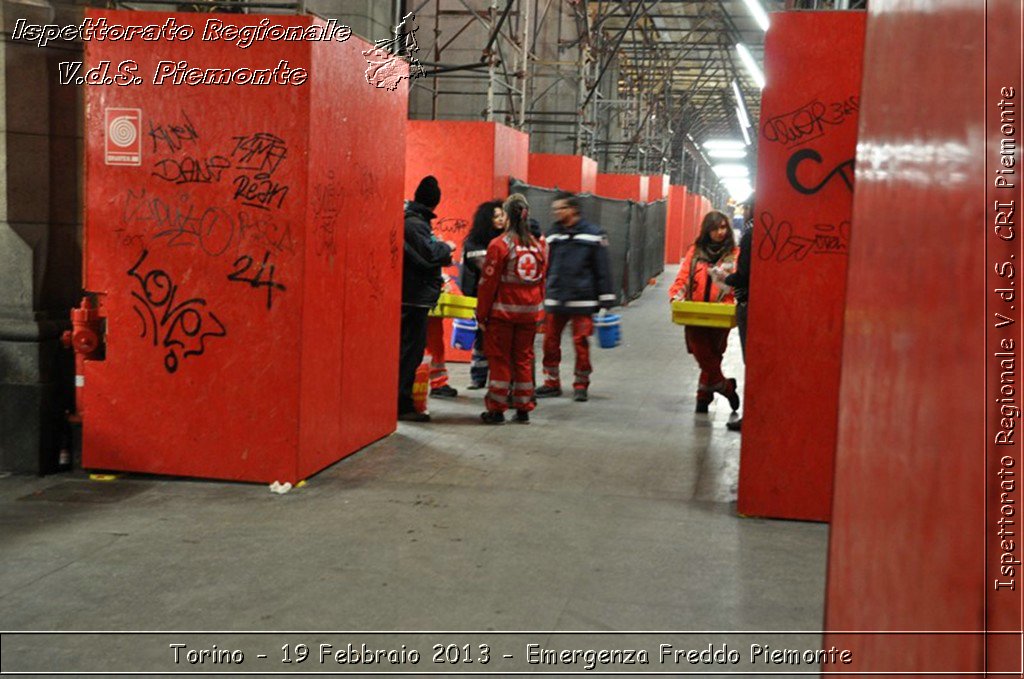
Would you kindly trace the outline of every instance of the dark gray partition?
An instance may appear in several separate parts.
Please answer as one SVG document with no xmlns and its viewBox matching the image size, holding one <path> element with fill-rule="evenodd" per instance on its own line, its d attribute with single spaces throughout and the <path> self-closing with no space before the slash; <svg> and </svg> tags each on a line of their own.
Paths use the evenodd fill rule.
<svg viewBox="0 0 1024 679">
<path fill-rule="evenodd" d="M 646 205 L 630 202 L 631 209 L 629 224 L 628 245 L 626 261 L 626 299 L 631 300 L 639 297 L 646 285 L 645 264 L 646 227 L 644 216 Z"/>
<path fill-rule="evenodd" d="M 664 269 L 666 217 L 667 211 L 667 201 L 663 199 L 646 204 L 645 215 L 646 242 L 644 250 L 645 268 L 645 277 L 649 279 L 658 276 Z"/>
<path fill-rule="evenodd" d="M 625 275 L 632 202 L 601 197 L 590 194 L 577 194 L 581 204 L 581 215 L 584 219 L 601 227 L 607 233 L 609 244 L 609 255 L 612 278 L 616 283 L 615 291 L 621 304 L 625 297 Z M 554 222 L 550 207 L 557 190 L 531 186 L 513 178 L 510 182 L 510 193 L 523 193 L 531 207 L 531 215 L 540 222 L 543 231 L 547 233 Z"/>
</svg>

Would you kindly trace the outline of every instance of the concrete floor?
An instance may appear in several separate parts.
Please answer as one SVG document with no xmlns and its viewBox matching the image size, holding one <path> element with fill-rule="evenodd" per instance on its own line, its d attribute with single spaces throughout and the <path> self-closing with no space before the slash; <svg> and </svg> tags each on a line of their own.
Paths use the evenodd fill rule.
<svg viewBox="0 0 1024 679">
<path fill-rule="evenodd" d="M 173 665 L 169 643 L 245 650 L 245 664 L 221 670 L 346 669 L 349 665 L 280 665 L 284 643 L 333 643 L 336 650 L 353 640 L 387 648 L 419 648 L 421 663 L 383 668 L 421 672 L 453 668 L 430 663 L 432 643 L 488 643 L 496 657 L 489 665 L 461 665 L 460 669 L 578 671 L 584 667 L 525 665 L 528 640 L 550 648 L 648 648 L 654 661 L 660 643 L 698 649 L 727 644 L 744 655 L 740 666 L 682 665 L 646 668 L 663 671 L 725 670 L 745 666 L 751 642 L 802 649 L 817 648 L 823 615 L 827 527 L 819 524 L 737 518 L 735 509 L 740 437 L 724 428 L 730 409 L 720 396 L 708 416 L 692 414 L 697 367 L 685 350 L 680 327 L 671 325 L 665 296 L 672 269 L 622 312 L 624 344 L 613 350 L 593 349 L 594 375 L 588 404 L 566 398 L 542 400 L 530 426 L 478 424 L 483 392 L 466 390 L 468 367 L 451 366 L 458 400 L 431 400 L 432 424 L 400 424 L 397 433 L 332 466 L 286 496 L 272 495 L 265 486 L 141 477 L 98 483 L 81 474 L 37 478 L 0 478 L 0 617 L 2 630 L 147 630 L 312 631 L 306 634 L 122 635 L 95 636 L 3 635 L 2 671 L 192 670 L 188 664 Z M 339 630 L 459 630 L 485 633 L 397 637 L 328 633 Z M 727 354 L 727 374 L 743 377 L 736 333 Z M 669 634 L 673 631 L 751 631 L 755 634 Z M 648 634 L 597 636 L 596 631 L 661 631 Z M 767 630 L 808 633 L 769 636 Z M 631 668 L 598 665 L 597 671 Z M 754 666 L 771 672 L 787 667 Z"/>
</svg>

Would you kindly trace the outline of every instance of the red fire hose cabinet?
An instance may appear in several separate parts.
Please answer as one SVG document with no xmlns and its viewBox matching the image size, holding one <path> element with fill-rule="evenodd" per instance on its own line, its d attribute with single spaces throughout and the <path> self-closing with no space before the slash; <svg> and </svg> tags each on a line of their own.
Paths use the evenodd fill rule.
<svg viewBox="0 0 1024 679">
<path fill-rule="evenodd" d="M 105 324 L 104 360 L 84 361 L 83 467 L 262 482 L 298 481 L 394 430 L 401 275 L 401 233 L 407 82 L 394 89 L 372 85 L 365 75 L 372 46 L 333 24 L 312 17 L 89 11 L 87 17 L 122 25 L 173 24 L 193 27 L 193 37 L 89 41 L 81 74 L 87 81 L 85 236 L 85 288 L 96 295 Z M 203 39 L 209 23 L 273 27 L 242 48 L 241 31 L 220 30 L 218 39 Z M 408 73 L 399 60 L 396 74 Z"/>
</svg>

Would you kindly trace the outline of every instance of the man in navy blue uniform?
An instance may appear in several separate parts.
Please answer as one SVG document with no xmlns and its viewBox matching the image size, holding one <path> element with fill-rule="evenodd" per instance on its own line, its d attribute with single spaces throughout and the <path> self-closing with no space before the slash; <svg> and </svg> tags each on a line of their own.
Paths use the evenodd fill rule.
<svg viewBox="0 0 1024 679">
<path fill-rule="evenodd" d="M 550 252 L 545 299 L 545 320 L 543 350 L 544 385 L 535 392 L 538 398 L 560 396 L 562 392 L 559 371 L 561 356 L 561 335 L 566 325 L 571 323 L 576 358 L 573 385 L 575 401 L 587 401 L 591 371 L 588 338 L 593 332 L 592 314 L 603 308 L 613 307 L 617 300 L 612 284 L 606 235 L 599 227 L 581 219 L 578 198 L 571 193 L 559 192 L 552 203 L 555 224 L 546 237 Z"/>
</svg>

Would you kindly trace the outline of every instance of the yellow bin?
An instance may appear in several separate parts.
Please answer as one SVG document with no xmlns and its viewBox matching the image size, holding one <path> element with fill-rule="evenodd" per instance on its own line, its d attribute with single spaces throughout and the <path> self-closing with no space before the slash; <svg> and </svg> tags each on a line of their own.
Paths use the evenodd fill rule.
<svg viewBox="0 0 1024 679">
<path fill-rule="evenodd" d="M 431 311 L 429 315 L 434 316 L 450 318 L 471 319 L 475 317 L 475 310 L 477 301 L 475 297 L 470 297 L 446 292 L 442 292 L 439 298 L 438 303 Z"/>
<path fill-rule="evenodd" d="M 681 325 L 727 328 L 736 327 L 736 313 L 734 304 L 685 301 L 671 301 L 673 323 Z"/>
</svg>

